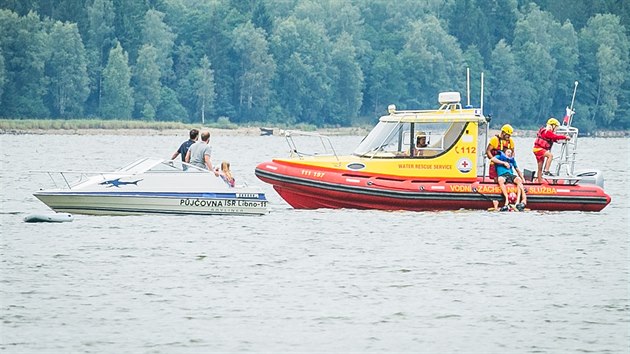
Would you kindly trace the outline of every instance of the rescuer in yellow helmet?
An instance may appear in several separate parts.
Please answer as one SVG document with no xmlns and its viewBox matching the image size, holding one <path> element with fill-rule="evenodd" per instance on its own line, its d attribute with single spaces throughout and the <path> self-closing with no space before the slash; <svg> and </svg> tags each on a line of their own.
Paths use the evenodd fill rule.
<svg viewBox="0 0 630 354">
<path fill-rule="evenodd" d="M 551 150 L 554 142 L 561 140 L 570 140 L 570 137 L 563 135 L 556 134 L 555 132 L 560 123 L 557 119 L 552 117 L 547 120 L 546 126 L 542 126 L 538 131 L 536 140 L 534 142 L 533 152 L 537 161 L 537 173 L 536 175 L 538 183 L 543 183 L 543 176 L 552 176 L 549 170 L 553 157 Z M 544 171 L 543 168 L 543 162 L 544 164 Z M 545 158 L 547 159 L 545 163 Z"/>
<path fill-rule="evenodd" d="M 495 164 L 499 163 L 503 164 L 505 163 L 499 160 L 494 156 L 499 155 L 499 150 L 504 152 L 508 149 L 514 150 L 514 141 L 511 137 L 514 131 L 511 125 L 506 124 L 502 126 L 500 133 L 490 138 L 486 151 L 486 156 L 490 159 L 489 174 L 489 178 L 490 178 L 497 182 L 497 177 L 496 168 Z"/>
</svg>

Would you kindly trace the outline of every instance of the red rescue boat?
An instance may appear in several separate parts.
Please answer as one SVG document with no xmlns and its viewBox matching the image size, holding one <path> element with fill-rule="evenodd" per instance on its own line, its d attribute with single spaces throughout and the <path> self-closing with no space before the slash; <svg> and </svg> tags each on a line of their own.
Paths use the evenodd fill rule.
<svg viewBox="0 0 630 354">
<path fill-rule="evenodd" d="M 378 124 L 363 140 L 351 155 L 338 156 L 329 138 L 323 135 L 290 131 L 285 133 L 292 154 L 287 158 L 278 158 L 258 164 L 255 171 L 258 178 L 272 186 L 287 203 L 297 209 L 343 208 L 422 211 L 426 210 L 497 209 L 497 202 L 503 203 L 504 198 L 499 185 L 485 176 L 486 166 L 485 148 L 487 144 L 488 121 L 480 108 L 463 108 L 460 103 L 460 95 L 456 92 L 440 93 L 441 108 L 434 110 L 399 111 L 391 105 L 388 115 L 381 117 Z M 603 175 L 597 170 L 574 172 L 574 150 L 577 146 L 578 128 L 564 126 L 558 131 L 571 137 L 569 142 L 562 144 L 555 176 L 546 176 L 542 184 L 533 181 L 533 172 L 525 171 L 526 181 L 524 185 L 527 197 L 526 208 L 532 210 L 555 210 L 600 211 L 610 203 L 611 197 L 603 191 Z M 300 139 L 318 139 L 323 148 L 321 153 L 308 153 L 298 150 L 296 142 Z M 517 192 L 516 185 L 507 185 L 508 192 Z"/>
</svg>

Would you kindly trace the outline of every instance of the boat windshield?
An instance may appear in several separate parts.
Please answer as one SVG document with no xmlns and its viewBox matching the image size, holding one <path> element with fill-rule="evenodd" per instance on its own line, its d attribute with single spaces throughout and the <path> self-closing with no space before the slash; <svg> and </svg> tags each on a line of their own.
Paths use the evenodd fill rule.
<svg viewBox="0 0 630 354">
<path fill-rule="evenodd" d="M 380 121 L 355 150 L 353 154 L 358 156 L 387 158 L 398 157 L 434 157 L 451 148 L 456 142 L 467 122 L 414 122 Z"/>
</svg>

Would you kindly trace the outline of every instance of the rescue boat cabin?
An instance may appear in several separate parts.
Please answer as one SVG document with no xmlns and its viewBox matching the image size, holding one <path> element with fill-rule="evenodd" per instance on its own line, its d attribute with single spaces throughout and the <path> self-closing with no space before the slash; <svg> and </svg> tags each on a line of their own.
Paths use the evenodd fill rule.
<svg viewBox="0 0 630 354">
<path fill-rule="evenodd" d="M 488 123 L 480 108 L 462 108 L 459 92 L 445 92 L 439 94 L 440 109 L 434 110 L 397 110 L 393 104 L 388 107 L 388 115 L 380 117 L 379 122 L 354 151 L 353 155 L 362 159 L 370 159 L 370 163 L 356 165 L 364 172 L 378 172 L 397 176 L 433 179 L 444 179 L 462 181 L 475 181 L 478 176 L 483 176 L 485 169 L 485 151 Z M 373 171 L 366 171 L 371 167 L 376 169 Z M 382 160 L 378 164 L 376 160 Z"/>
</svg>

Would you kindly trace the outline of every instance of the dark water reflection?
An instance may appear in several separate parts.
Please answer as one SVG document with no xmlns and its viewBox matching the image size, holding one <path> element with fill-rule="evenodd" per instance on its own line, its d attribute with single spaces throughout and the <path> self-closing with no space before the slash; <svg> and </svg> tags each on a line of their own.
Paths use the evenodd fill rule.
<svg viewBox="0 0 630 354">
<path fill-rule="evenodd" d="M 269 186 L 264 185 L 273 210 L 263 217 L 142 216 L 112 217 L 75 216 L 73 224 L 23 224 L 24 215 L 48 210 L 30 194 L 41 186 L 49 186 L 48 176 L 25 173 L 33 169 L 110 170 L 144 156 L 169 156 L 185 137 L 165 136 L 2 136 L 2 219 L 0 296 L 2 307 L 1 348 L 9 352 L 231 352 L 236 351 L 299 352 L 475 352 L 479 353 L 578 352 L 629 352 L 629 268 L 628 139 L 581 139 L 579 165 L 602 169 L 613 202 L 600 213 L 565 212 L 491 213 L 476 211 L 430 212 L 421 213 L 345 210 L 292 210 Z M 259 185 L 252 172 L 257 162 L 288 154 L 284 139 L 277 137 L 214 137 L 215 161 L 230 160 L 237 178 Z M 532 169 L 531 139 L 518 139 L 519 165 Z M 362 137 L 334 137 L 336 150 L 350 152 Z"/>
</svg>

